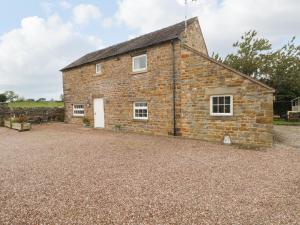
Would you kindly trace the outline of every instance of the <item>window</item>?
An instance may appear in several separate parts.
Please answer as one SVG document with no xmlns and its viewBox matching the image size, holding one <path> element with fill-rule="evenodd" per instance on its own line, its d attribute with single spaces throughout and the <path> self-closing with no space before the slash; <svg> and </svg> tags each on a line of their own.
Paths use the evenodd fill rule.
<svg viewBox="0 0 300 225">
<path fill-rule="evenodd" d="M 132 67 L 133 72 L 139 72 L 146 71 L 147 69 L 147 55 L 145 54 L 137 56 L 136 56 L 132 58 L 132 66 L 133 68 Z"/>
<path fill-rule="evenodd" d="M 210 114 L 213 116 L 232 116 L 233 114 L 233 96 L 229 95 L 224 95 L 222 96 L 211 96 L 210 99 Z"/>
<path fill-rule="evenodd" d="M 101 64 L 99 63 L 97 64 L 96 65 L 96 74 L 101 74 L 102 72 Z"/>
<path fill-rule="evenodd" d="M 134 119 L 142 119 L 147 120 L 148 118 L 148 109 L 147 102 L 134 102 Z"/>
<path fill-rule="evenodd" d="M 73 107 L 73 116 L 84 116 L 84 105 L 82 104 L 74 104 Z"/>
</svg>

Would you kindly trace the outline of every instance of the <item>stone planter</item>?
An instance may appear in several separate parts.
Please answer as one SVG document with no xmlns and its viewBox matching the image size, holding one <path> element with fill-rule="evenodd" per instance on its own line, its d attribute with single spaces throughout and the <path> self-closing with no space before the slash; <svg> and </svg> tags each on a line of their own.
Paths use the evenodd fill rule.
<svg viewBox="0 0 300 225">
<path fill-rule="evenodd" d="M 11 124 L 11 128 L 19 131 L 27 131 L 31 129 L 31 124 L 29 123 L 24 122 L 26 123 L 20 123 L 14 122 Z"/>
<path fill-rule="evenodd" d="M 11 128 L 12 125 L 10 120 L 4 120 L 4 126 L 10 128 Z"/>
</svg>

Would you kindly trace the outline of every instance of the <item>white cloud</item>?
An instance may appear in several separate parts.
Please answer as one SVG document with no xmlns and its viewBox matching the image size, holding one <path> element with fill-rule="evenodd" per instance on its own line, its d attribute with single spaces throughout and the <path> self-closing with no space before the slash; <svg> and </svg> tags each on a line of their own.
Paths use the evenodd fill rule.
<svg viewBox="0 0 300 225">
<path fill-rule="evenodd" d="M 100 39 L 92 36 L 84 36 L 76 32 L 72 24 L 63 22 L 59 16 L 53 15 L 46 19 L 38 17 L 27 17 L 22 20 L 20 28 L 12 30 L 0 36 L 0 90 L 14 90 L 19 94 L 28 97 L 48 97 L 46 98 L 58 97 L 62 92 L 62 85 L 60 69 L 68 64 L 80 56 L 88 52 L 96 49 L 102 47 L 102 43 Z"/>
<path fill-rule="evenodd" d="M 80 4 L 76 6 L 75 6 L 73 10 L 73 18 L 74 22 L 80 25 L 84 25 L 87 24 L 92 21 L 100 18 L 101 16 L 101 14 L 99 8 L 94 5 L 90 4 Z"/>
<path fill-rule="evenodd" d="M 163 1 L 159 0 L 143 1 L 142 5 L 141 2 L 137 0 L 119 0 L 118 3 L 118 9 L 117 16 L 118 20 L 126 24 L 129 28 L 138 29 L 142 33 L 148 32 L 171 24 L 182 19 L 180 15 L 184 16 L 184 11 L 182 11 L 182 6 L 172 0 L 165 0 Z"/>
<path fill-rule="evenodd" d="M 247 1 L 235 0 L 198 0 L 194 2 L 189 1 L 188 11 L 190 16 L 198 16 L 210 53 L 214 51 L 224 54 L 232 51 L 232 43 L 240 38 L 242 33 L 255 28 L 262 36 L 271 40 L 276 48 L 294 35 L 300 37 L 300 30 L 296 28 L 300 27 L 300 0 L 251 0 Z M 184 0 L 160 0 L 144 1 L 141 5 L 139 0 L 119 0 L 118 5 L 117 19 L 132 29 L 137 29 L 139 33 L 145 33 L 184 20 Z"/>
<path fill-rule="evenodd" d="M 114 21 L 113 18 L 107 17 L 108 18 L 103 18 L 101 22 L 102 27 L 106 28 L 110 28 L 114 25 Z"/>
<path fill-rule="evenodd" d="M 60 3 L 59 3 L 62 8 L 66 10 L 71 8 L 72 6 L 73 5 L 69 2 L 65 0 L 61 0 Z"/>
</svg>

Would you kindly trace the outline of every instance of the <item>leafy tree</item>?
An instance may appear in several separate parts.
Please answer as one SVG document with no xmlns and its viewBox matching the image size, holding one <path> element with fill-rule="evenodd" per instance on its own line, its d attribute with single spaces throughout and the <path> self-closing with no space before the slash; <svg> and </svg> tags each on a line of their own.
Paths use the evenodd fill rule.
<svg viewBox="0 0 300 225">
<path fill-rule="evenodd" d="M 214 53 L 211 57 L 241 72 L 257 79 L 276 89 L 276 100 L 290 100 L 300 95 L 300 46 L 295 45 L 295 37 L 280 49 L 276 51 L 272 50 L 272 46 L 269 40 L 257 37 L 257 32 L 253 30 L 242 35 L 241 40 L 234 43 L 232 47 L 236 48 L 236 53 L 232 53 L 228 55 L 223 59 L 218 54 Z"/>
<path fill-rule="evenodd" d="M 7 98 L 7 101 L 11 102 L 16 101 L 19 97 L 15 92 L 11 91 L 7 91 L 3 94 L 5 94 Z"/>
<path fill-rule="evenodd" d="M 0 94 L 0 102 L 3 103 L 7 101 L 7 98 L 5 94 Z"/>
<path fill-rule="evenodd" d="M 241 40 L 234 43 L 232 46 L 238 50 L 235 54 L 230 54 L 225 58 L 224 63 L 241 72 L 255 78 L 260 79 L 264 74 L 263 68 L 265 68 L 265 64 L 269 63 L 270 60 L 272 60 L 272 54 L 271 50 L 272 46 L 269 40 L 257 37 L 257 31 L 251 30 L 242 35 Z"/>
<path fill-rule="evenodd" d="M 38 102 L 42 102 L 46 101 L 46 98 L 40 98 L 36 101 Z"/>
<path fill-rule="evenodd" d="M 272 58 L 272 64 L 266 66 L 266 70 L 269 76 L 268 79 L 265 79 L 265 82 L 276 89 L 276 100 L 290 100 L 300 96 L 300 46 L 296 46 L 294 42 L 296 37 L 293 37 L 291 41 L 290 41 L 280 49 L 274 52 Z"/>
</svg>

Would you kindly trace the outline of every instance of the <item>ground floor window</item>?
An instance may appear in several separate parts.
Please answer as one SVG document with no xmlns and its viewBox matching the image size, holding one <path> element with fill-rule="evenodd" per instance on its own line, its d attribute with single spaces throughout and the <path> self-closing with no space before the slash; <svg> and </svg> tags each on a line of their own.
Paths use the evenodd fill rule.
<svg viewBox="0 0 300 225">
<path fill-rule="evenodd" d="M 134 119 L 140 119 L 144 120 L 148 119 L 148 107 L 147 102 L 134 102 L 134 111 L 133 109 L 134 113 Z"/>
<path fill-rule="evenodd" d="M 211 96 L 210 99 L 210 114 L 213 116 L 232 116 L 233 114 L 233 96 L 229 95 L 222 95 L 220 96 Z"/>
<path fill-rule="evenodd" d="M 84 104 L 74 104 L 73 107 L 73 116 L 84 116 Z"/>
</svg>

